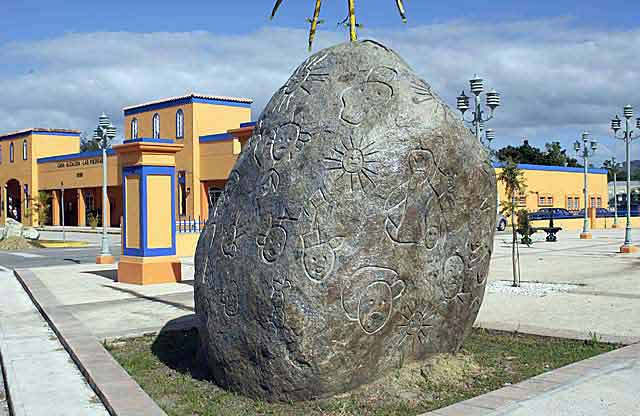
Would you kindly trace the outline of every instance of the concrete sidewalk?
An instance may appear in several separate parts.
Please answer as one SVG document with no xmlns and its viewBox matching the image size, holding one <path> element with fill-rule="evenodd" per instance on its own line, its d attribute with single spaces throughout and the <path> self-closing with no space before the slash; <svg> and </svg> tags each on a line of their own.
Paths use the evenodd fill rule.
<svg viewBox="0 0 640 416">
<path fill-rule="evenodd" d="M 139 335 L 158 331 L 172 321 L 176 328 L 190 327 L 193 321 L 189 317 L 194 315 L 193 282 L 193 258 L 182 258 L 183 282 L 144 286 L 120 283 L 116 282 L 116 266 L 87 264 L 81 265 L 60 266 L 30 269 L 59 302 L 61 308 L 70 313 L 81 322 L 90 322 L 89 329 L 98 339 L 107 339 Z"/>
<path fill-rule="evenodd" d="M 546 243 L 542 235 L 536 234 L 532 247 L 520 246 L 522 281 L 533 281 L 546 283 L 550 286 L 565 284 L 576 285 L 566 293 L 551 293 L 544 296 L 531 296 L 492 292 L 488 289 L 475 325 L 488 328 L 573 338 L 588 339 L 594 333 L 605 341 L 619 342 L 627 344 L 640 341 L 640 254 L 619 254 L 618 249 L 624 238 L 624 230 L 594 230 L 592 240 L 580 240 L 578 232 L 562 231 L 558 234 L 560 240 L 555 243 Z M 490 284 L 499 280 L 512 281 L 510 236 L 496 236 L 489 278 Z"/>
<path fill-rule="evenodd" d="M 0 273 L 0 352 L 13 416 L 55 416 L 108 415 L 107 411 L 86 381 L 61 344 L 55 334 L 42 317 L 12 273 L 3 268 Z"/>
</svg>

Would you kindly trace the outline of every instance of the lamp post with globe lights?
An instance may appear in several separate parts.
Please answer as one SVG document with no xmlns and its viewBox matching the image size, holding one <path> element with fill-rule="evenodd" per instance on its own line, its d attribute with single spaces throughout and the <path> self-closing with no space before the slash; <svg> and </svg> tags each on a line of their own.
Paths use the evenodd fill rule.
<svg viewBox="0 0 640 416">
<path fill-rule="evenodd" d="M 486 105 L 490 110 L 489 116 L 485 116 L 485 112 L 482 107 L 480 96 L 484 91 L 484 80 L 476 76 L 470 80 L 470 89 L 474 98 L 472 118 L 468 121 L 465 117 L 465 112 L 471 108 L 470 97 L 465 94 L 464 89 L 457 99 L 457 108 L 462 114 L 462 119 L 466 122 L 472 125 L 471 130 L 479 141 L 481 137 L 484 123 L 492 119 L 496 108 L 500 106 L 500 94 L 493 89 L 485 94 L 486 101 Z"/>
<path fill-rule="evenodd" d="M 589 205 L 588 182 L 588 169 L 589 157 L 593 156 L 593 155 L 597 149 L 597 141 L 590 139 L 590 134 L 587 132 L 583 132 L 581 137 L 582 141 L 578 140 L 574 143 L 574 148 L 577 154 L 583 158 L 584 170 L 584 189 L 583 187 L 585 205 L 584 212 L 584 216 L 583 229 L 580 235 L 580 239 L 589 239 L 593 238 L 589 230 L 588 209 Z"/>
<path fill-rule="evenodd" d="M 102 221 L 103 229 L 101 243 L 101 250 L 100 254 L 96 259 L 96 263 L 101 264 L 110 264 L 116 262 L 110 251 L 109 244 L 109 240 L 107 232 L 106 210 L 107 204 L 109 204 L 107 192 L 107 150 L 111 145 L 116 135 L 116 130 L 108 116 L 103 113 L 99 118 L 98 126 L 94 131 L 93 138 L 98 144 L 102 152 L 103 177 L 102 194 Z"/>
<path fill-rule="evenodd" d="M 632 245 L 631 236 L 631 172 L 630 149 L 630 145 L 632 141 L 640 137 L 640 133 L 634 132 L 631 128 L 631 120 L 634 115 L 633 108 L 630 104 L 623 107 L 623 114 L 625 121 L 625 125 L 622 136 L 617 135 L 622 128 L 622 121 L 617 115 L 611 121 L 611 128 L 614 133 L 614 137 L 619 140 L 624 140 L 625 144 L 626 162 L 626 172 L 627 176 L 626 183 L 626 202 L 627 200 L 625 238 L 624 244 L 620 248 L 620 253 L 632 253 L 638 251 L 637 247 Z M 640 131 L 640 118 L 636 118 L 636 128 Z"/>
</svg>

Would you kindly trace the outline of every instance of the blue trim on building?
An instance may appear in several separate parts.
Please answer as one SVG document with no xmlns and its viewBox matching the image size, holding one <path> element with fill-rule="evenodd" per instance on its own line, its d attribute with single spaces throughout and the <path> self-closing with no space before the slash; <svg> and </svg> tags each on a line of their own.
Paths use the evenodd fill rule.
<svg viewBox="0 0 640 416">
<path fill-rule="evenodd" d="M 147 257 L 172 256 L 176 254 L 175 206 L 175 167 L 163 166 L 132 166 L 123 168 L 123 181 L 122 185 L 123 193 L 125 214 L 123 217 L 123 254 L 128 256 Z M 149 227 L 147 213 L 148 201 L 147 178 L 151 175 L 171 176 L 171 206 L 172 240 L 171 247 L 161 248 L 148 248 L 148 231 Z M 140 205 L 139 209 L 140 213 L 140 236 L 141 248 L 131 248 L 127 247 L 126 238 L 126 221 L 127 217 L 126 208 L 126 177 L 137 174 L 140 178 Z"/>
<path fill-rule="evenodd" d="M 251 103 L 238 102 L 230 100 L 201 98 L 199 97 L 187 97 L 179 99 L 150 104 L 124 110 L 124 115 L 127 116 L 161 109 L 196 103 L 199 103 L 225 106 L 251 108 Z"/>
<path fill-rule="evenodd" d="M 37 161 L 37 163 L 44 163 L 58 161 L 68 160 L 72 159 L 85 158 L 97 157 L 102 155 L 102 150 L 97 150 L 95 151 L 89 151 L 77 153 L 55 156 L 40 158 Z M 107 155 L 114 155 L 117 153 L 112 149 L 107 149 Z"/>
<path fill-rule="evenodd" d="M 554 166 L 543 165 L 525 164 L 518 164 L 518 168 L 525 170 L 552 171 L 564 172 L 579 173 L 583 173 L 585 169 L 581 168 L 572 167 Z M 588 172 L 591 174 L 606 174 L 608 173 L 606 169 L 593 168 L 589 168 Z M 504 163 L 500 162 L 493 162 L 492 164 L 494 168 L 499 168 L 504 166 Z"/>
<path fill-rule="evenodd" d="M 20 132 L 6 136 L 0 137 L 0 141 L 9 140 L 14 140 L 14 139 L 29 135 L 34 135 L 32 134 L 39 135 L 60 136 L 79 137 L 81 133 L 63 132 L 50 132 L 40 131 L 29 130 Z"/>
<path fill-rule="evenodd" d="M 150 143 L 159 143 L 170 144 L 174 143 L 173 139 L 157 138 L 131 138 L 133 139 L 128 139 L 123 141 L 123 144 L 139 142 Z"/>
<path fill-rule="evenodd" d="M 216 134 L 201 136 L 199 138 L 199 142 L 202 143 L 218 141 L 222 141 L 229 140 L 233 139 L 233 135 L 229 133 L 218 133 L 220 134 Z"/>
<path fill-rule="evenodd" d="M 258 124 L 257 123 L 256 121 L 250 121 L 252 122 L 248 122 L 240 123 L 240 128 L 249 127 L 254 127 Z"/>
</svg>

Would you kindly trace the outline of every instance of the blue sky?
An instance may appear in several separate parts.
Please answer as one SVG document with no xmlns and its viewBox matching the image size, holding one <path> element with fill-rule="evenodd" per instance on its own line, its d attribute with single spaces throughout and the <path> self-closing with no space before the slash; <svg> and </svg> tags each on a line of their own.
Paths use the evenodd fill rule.
<svg viewBox="0 0 640 416">
<path fill-rule="evenodd" d="M 267 0 L 149 1 L 24 0 L 3 5 L 3 24 L 0 28 L 0 61 L 12 64 L 0 66 L 0 89 L 5 97 L 0 106 L 0 132 L 32 126 L 91 129 L 99 112 L 106 111 L 120 124 L 123 106 L 193 91 L 210 94 L 248 96 L 255 99 L 254 118 L 272 94 L 306 56 L 307 22 L 313 10 L 313 1 L 285 0 L 275 20 L 268 19 L 273 3 Z M 396 49 L 450 105 L 476 71 L 485 78 L 489 87 L 502 91 L 504 104 L 491 125 L 497 131 L 499 145 L 521 142 L 524 136 L 538 146 L 554 138 L 568 146 L 585 128 L 603 142 L 602 156 L 613 150 L 620 156 L 623 147 L 608 139 L 607 122 L 627 102 L 640 108 L 640 15 L 623 8 L 623 2 L 591 1 L 449 1 L 405 0 L 409 23 L 402 25 L 393 0 L 356 0 L 358 18 L 363 27 L 361 38 L 372 37 Z M 346 0 L 324 0 L 321 26 L 315 50 L 346 40 L 347 33 L 336 25 L 346 14 Z"/>
</svg>

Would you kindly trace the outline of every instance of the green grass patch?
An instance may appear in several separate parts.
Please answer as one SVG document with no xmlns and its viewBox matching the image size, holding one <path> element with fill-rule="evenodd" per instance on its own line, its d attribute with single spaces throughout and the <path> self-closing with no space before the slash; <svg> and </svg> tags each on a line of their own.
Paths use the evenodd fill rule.
<svg viewBox="0 0 640 416">
<path fill-rule="evenodd" d="M 269 403 L 258 401 L 221 389 L 209 380 L 205 365 L 198 360 L 198 335 L 196 330 L 168 332 L 158 335 L 112 341 L 105 344 L 108 350 L 152 398 L 170 415 L 226 416 L 263 415 L 345 416 L 349 415 L 394 416 L 415 415 L 483 394 L 568 364 L 612 350 L 620 346 L 598 342 L 596 337 L 589 342 L 474 329 L 458 354 L 440 354 L 425 362 L 410 364 L 391 372 L 379 380 L 349 393 L 332 398 L 307 402 L 285 403 Z"/>
</svg>

